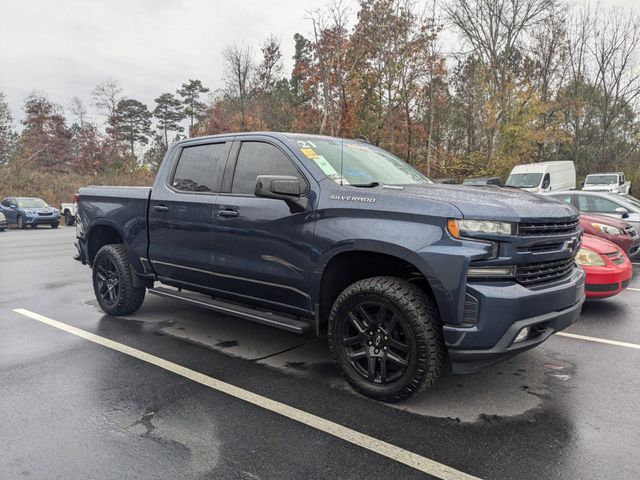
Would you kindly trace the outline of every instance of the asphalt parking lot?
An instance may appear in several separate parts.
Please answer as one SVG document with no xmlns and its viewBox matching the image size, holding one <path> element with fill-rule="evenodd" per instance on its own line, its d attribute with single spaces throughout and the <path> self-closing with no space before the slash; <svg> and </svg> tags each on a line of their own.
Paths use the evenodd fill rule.
<svg viewBox="0 0 640 480">
<path fill-rule="evenodd" d="M 383 405 L 353 393 L 337 375 L 325 341 L 291 334 L 150 295 L 139 312 L 127 318 L 105 317 L 94 300 L 89 269 L 72 260 L 74 228 L 0 232 L 0 423 L 0 478 L 74 479 L 205 478 L 227 479 L 396 478 L 430 478 L 429 472 L 443 478 L 465 478 L 465 474 L 488 479 L 521 478 L 601 478 L 634 479 L 640 476 L 640 417 L 637 406 L 640 389 L 640 265 L 634 266 L 635 277 L 628 290 L 610 300 L 586 302 L 580 321 L 566 332 L 582 337 L 553 336 L 545 344 L 507 362 L 470 376 L 446 376 L 429 392 L 396 406 Z"/>
</svg>

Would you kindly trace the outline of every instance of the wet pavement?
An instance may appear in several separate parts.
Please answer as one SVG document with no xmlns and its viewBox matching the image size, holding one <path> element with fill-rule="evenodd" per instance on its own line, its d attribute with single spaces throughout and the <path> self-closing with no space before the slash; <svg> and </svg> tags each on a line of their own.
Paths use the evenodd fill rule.
<svg viewBox="0 0 640 480">
<path fill-rule="evenodd" d="M 13 312 L 20 307 L 154 355 L 374 437 L 466 473 L 484 478 L 599 478 L 634 479 L 640 476 L 640 419 L 636 405 L 640 388 L 640 350 L 556 336 L 537 348 L 472 376 L 445 376 L 434 388 L 399 405 L 385 405 L 354 394 L 340 377 L 329 356 L 326 341 L 284 332 L 150 295 L 140 311 L 127 318 L 109 318 L 98 309 L 93 296 L 89 269 L 72 260 L 74 229 L 9 230 L 0 234 L 0 431 L 0 477 L 49 479 L 134 478 L 298 479 L 303 478 L 428 478 L 425 474 L 381 455 L 169 372 Z M 586 303 L 580 320 L 568 332 L 640 345 L 640 277 L 635 278 L 629 290 L 612 299 Z"/>
</svg>

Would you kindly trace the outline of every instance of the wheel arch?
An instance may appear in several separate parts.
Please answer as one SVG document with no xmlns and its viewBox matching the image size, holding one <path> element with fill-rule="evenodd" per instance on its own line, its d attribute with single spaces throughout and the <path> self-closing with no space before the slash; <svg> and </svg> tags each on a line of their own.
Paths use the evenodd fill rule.
<svg viewBox="0 0 640 480">
<path fill-rule="evenodd" d="M 118 227 L 112 224 L 105 222 L 93 224 L 87 235 L 87 264 L 92 265 L 96 254 L 104 245 L 111 244 L 124 244 L 124 237 Z"/>
<path fill-rule="evenodd" d="M 394 251 L 390 251 L 382 246 L 370 248 L 364 249 L 352 249 L 337 251 L 323 262 L 323 268 L 314 270 L 315 274 L 312 283 L 312 290 L 316 305 L 316 311 L 318 326 L 318 334 L 325 327 L 332 306 L 339 294 L 348 286 L 362 279 L 378 276 L 393 276 L 406 279 L 417 285 L 437 302 L 433 289 L 425 272 L 414 263 L 405 259 L 411 252 L 395 245 Z"/>
</svg>

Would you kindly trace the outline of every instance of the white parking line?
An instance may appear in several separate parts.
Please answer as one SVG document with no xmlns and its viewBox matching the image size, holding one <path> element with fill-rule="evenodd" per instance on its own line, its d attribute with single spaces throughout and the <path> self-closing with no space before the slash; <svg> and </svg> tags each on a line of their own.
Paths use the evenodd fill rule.
<svg viewBox="0 0 640 480">
<path fill-rule="evenodd" d="M 577 339 L 600 343 L 617 346 L 635 349 L 640 349 L 640 345 L 631 343 L 623 342 L 595 337 L 586 336 L 582 335 L 574 334 L 566 332 L 556 332 L 555 335 Z"/>
<path fill-rule="evenodd" d="M 634 288 L 628 287 L 627 290 L 634 291 L 640 291 L 640 288 Z"/>
<path fill-rule="evenodd" d="M 14 312 L 100 345 L 130 356 L 219 391 L 262 408 L 276 413 L 331 435 L 428 474 L 447 480 L 469 480 L 477 478 L 443 464 L 341 425 L 296 408 L 216 379 L 161 358 L 142 351 L 38 314 L 25 309 L 13 309 Z"/>
</svg>

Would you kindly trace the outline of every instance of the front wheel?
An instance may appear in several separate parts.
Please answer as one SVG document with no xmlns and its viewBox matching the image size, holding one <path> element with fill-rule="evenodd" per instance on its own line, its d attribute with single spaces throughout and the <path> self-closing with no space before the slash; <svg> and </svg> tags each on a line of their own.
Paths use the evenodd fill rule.
<svg viewBox="0 0 640 480">
<path fill-rule="evenodd" d="M 27 226 L 24 221 L 23 217 L 19 215 L 17 218 L 17 228 L 20 229 L 26 229 Z"/>
<path fill-rule="evenodd" d="M 59 223 L 54 223 L 50 225 L 52 229 L 57 229 L 59 225 Z"/>
<path fill-rule="evenodd" d="M 329 344 L 333 355 L 347 380 L 355 390 L 367 396 L 386 402 L 396 402 L 410 397 L 422 387 L 432 385 L 440 377 L 445 359 L 445 353 L 439 316 L 434 302 L 423 290 L 405 280 L 394 277 L 375 277 L 356 282 L 343 291 L 334 303 L 329 319 Z"/>
<path fill-rule="evenodd" d="M 124 244 L 110 244 L 102 247 L 95 256 L 93 264 L 93 285 L 96 298 L 100 306 L 105 313 L 114 316 L 128 315 L 138 310 L 144 301 L 146 289 L 134 286 L 133 278 L 134 274 L 128 261 Z"/>
</svg>

